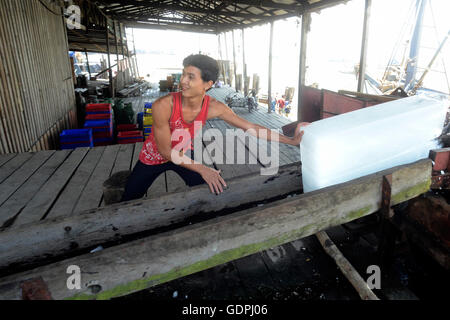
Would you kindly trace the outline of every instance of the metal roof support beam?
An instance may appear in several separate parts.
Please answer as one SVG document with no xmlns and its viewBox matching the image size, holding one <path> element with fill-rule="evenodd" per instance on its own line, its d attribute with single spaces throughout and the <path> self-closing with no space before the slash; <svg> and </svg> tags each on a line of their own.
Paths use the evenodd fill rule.
<svg viewBox="0 0 450 320">
<path fill-rule="evenodd" d="M 268 80 L 268 113 L 271 113 L 271 108 L 272 94 L 271 89 L 272 91 L 272 55 L 273 39 L 273 35 L 274 23 L 272 20 L 270 23 L 270 33 L 269 52 L 269 61 Z"/>
<path fill-rule="evenodd" d="M 311 20 L 311 13 L 306 13 L 302 15 L 302 21 L 301 38 L 299 68 L 299 76 L 298 93 L 297 116 L 297 120 L 302 120 L 301 113 L 302 103 L 303 87 L 305 84 L 306 64 L 307 44 L 307 40 L 308 34 L 310 30 Z"/>
<path fill-rule="evenodd" d="M 367 52 L 369 24 L 371 5 L 372 0 L 365 0 L 365 11 L 363 27 L 362 42 L 361 48 L 361 52 L 359 68 L 358 84 L 357 91 L 359 92 L 363 92 L 365 82 L 366 64 L 366 60 Z"/>
</svg>

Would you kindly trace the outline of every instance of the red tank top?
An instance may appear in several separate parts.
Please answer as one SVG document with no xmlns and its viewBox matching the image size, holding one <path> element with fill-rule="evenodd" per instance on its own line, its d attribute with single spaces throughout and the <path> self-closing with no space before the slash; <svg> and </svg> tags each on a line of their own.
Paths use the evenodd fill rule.
<svg viewBox="0 0 450 320">
<path fill-rule="evenodd" d="M 173 100 L 173 105 L 172 114 L 169 120 L 170 131 L 172 136 L 176 130 L 184 130 L 189 131 L 191 139 L 184 141 L 182 136 L 175 141 L 172 138 L 172 148 L 178 151 L 183 150 L 183 153 L 188 150 L 193 148 L 193 139 L 198 130 L 201 130 L 201 126 L 194 127 L 194 122 L 201 122 L 202 127 L 206 123 L 209 107 L 210 99 L 209 95 L 205 95 L 201 110 L 195 119 L 190 124 L 184 121 L 182 113 L 182 92 L 177 92 L 175 93 L 171 93 Z M 139 155 L 139 160 L 146 165 L 156 165 L 168 162 L 158 151 L 154 135 L 152 131 L 144 143 L 141 151 Z"/>
</svg>

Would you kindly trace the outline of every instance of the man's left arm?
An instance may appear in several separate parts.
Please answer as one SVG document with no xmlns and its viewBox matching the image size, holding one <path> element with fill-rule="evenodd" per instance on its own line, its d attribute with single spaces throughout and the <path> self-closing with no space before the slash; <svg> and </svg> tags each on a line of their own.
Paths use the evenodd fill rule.
<svg viewBox="0 0 450 320">
<path fill-rule="evenodd" d="M 299 145 L 301 141 L 304 131 L 301 131 L 301 128 L 306 126 L 310 123 L 303 122 L 298 124 L 295 133 L 294 137 L 288 137 L 277 132 L 260 125 L 250 122 L 236 115 L 233 110 L 224 104 L 216 100 L 211 101 L 210 110 L 208 118 L 213 118 L 217 117 L 223 120 L 229 124 L 233 126 L 244 130 L 245 131 L 250 130 L 249 133 L 259 138 L 265 139 L 269 141 L 279 141 L 279 142 L 291 145 Z"/>
</svg>

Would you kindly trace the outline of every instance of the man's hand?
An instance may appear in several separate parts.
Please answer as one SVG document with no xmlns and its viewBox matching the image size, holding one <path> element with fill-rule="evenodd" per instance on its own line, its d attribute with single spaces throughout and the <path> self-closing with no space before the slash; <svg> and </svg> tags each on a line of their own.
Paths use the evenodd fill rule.
<svg viewBox="0 0 450 320">
<path fill-rule="evenodd" d="M 200 174 L 205 181 L 209 186 L 210 189 L 212 193 L 220 194 L 223 190 L 223 186 L 227 187 L 226 183 L 222 177 L 220 175 L 220 170 L 216 170 L 209 167 L 204 166 L 202 170 L 201 169 Z"/>
<path fill-rule="evenodd" d="M 301 128 L 304 127 L 308 126 L 311 123 L 307 122 L 302 122 L 298 124 L 295 130 L 295 133 L 293 139 L 293 144 L 295 145 L 299 145 L 302 139 L 304 132 L 305 131 L 301 131 Z"/>
</svg>

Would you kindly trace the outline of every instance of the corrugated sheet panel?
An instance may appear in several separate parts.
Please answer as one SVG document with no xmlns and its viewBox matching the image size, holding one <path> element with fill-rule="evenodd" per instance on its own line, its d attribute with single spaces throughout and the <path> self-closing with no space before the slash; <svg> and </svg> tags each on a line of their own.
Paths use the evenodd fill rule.
<svg viewBox="0 0 450 320">
<path fill-rule="evenodd" d="M 72 127 L 76 123 L 75 100 L 72 73 L 68 52 L 68 45 L 62 8 L 50 0 L 0 0 L 0 153 L 23 152 L 58 148 L 58 135 L 63 129 Z"/>
</svg>

